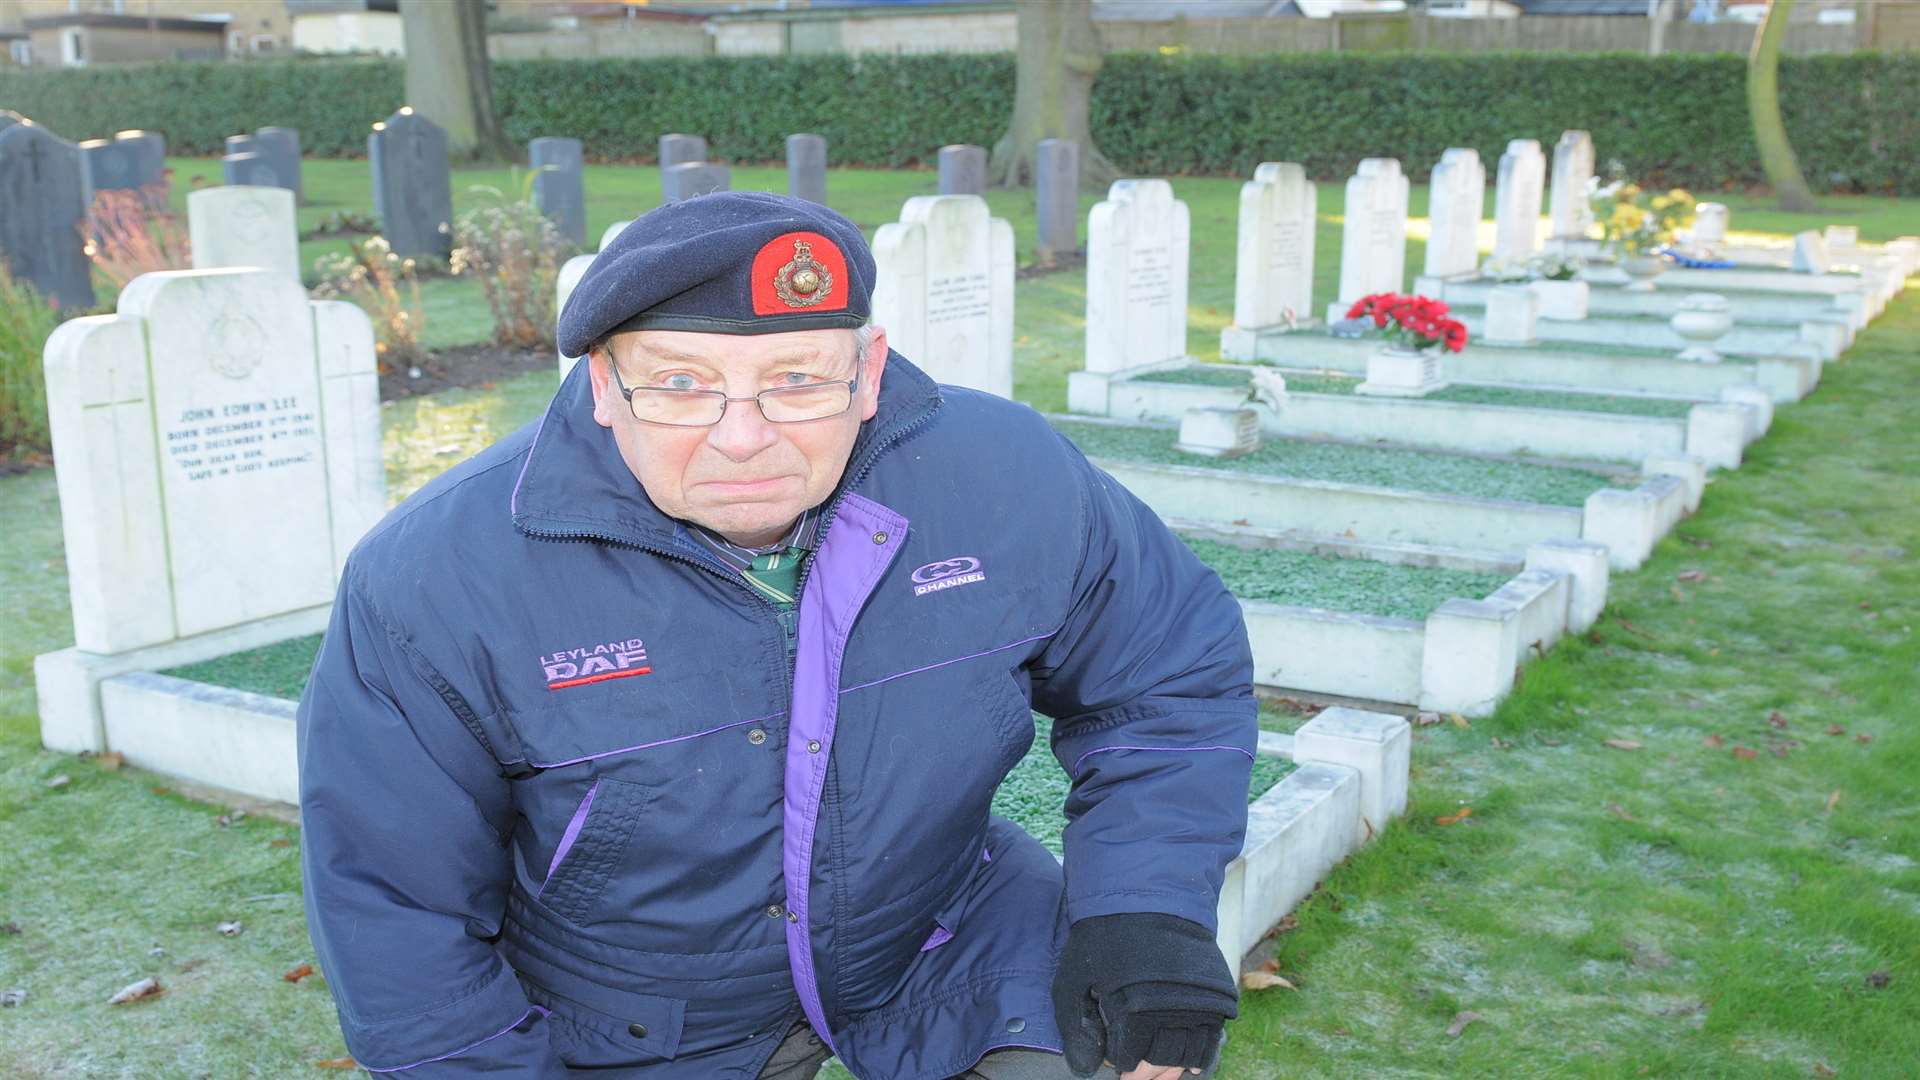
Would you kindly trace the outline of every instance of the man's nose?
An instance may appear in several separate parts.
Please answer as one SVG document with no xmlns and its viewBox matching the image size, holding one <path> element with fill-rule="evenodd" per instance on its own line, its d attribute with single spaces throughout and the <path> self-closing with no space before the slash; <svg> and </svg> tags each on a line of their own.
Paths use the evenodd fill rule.
<svg viewBox="0 0 1920 1080">
<path fill-rule="evenodd" d="M 721 420 L 709 429 L 708 443 L 731 460 L 738 461 L 748 460 L 777 441 L 779 437 L 774 425 L 766 420 L 756 401 L 735 399 L 728 401 Z"/>
</svg>

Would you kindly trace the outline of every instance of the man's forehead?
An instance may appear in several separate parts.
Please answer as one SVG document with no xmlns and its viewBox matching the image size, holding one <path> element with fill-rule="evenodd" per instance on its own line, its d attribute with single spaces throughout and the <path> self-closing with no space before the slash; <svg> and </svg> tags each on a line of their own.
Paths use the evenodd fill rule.
<svg viewBox="0 0 1920 1080">
<path fill-rule="evenodd" d="M 734 365 L 751 366 L 788 360 L 838 356 L 848 348 L 851 330 L 831 329 L 755 335 L 727 334 L 656 330 L 628 331 L 612 335 L 608 343 L 616 356 L 633 363 L 694 360 L 718 367 Z"/>
</svg>

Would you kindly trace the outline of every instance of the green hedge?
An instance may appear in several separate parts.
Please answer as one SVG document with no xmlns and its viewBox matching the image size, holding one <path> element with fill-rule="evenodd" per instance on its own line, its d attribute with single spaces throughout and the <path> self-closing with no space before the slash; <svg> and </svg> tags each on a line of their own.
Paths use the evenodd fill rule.
<svg viewBox="0 0 1920 1080">
<path fill-rule="evenodd" d="M 1538 54 L 1345 54 L 1236 57 L 1123 54 L 1109 57 L 1092 95 L 1093 132 L 1102 149 L 1128 172 L 1245 175 L 1260 160 L 1296 160 L 1321 179 L 1343 178 L 1363 156 L 1395 156 L 1420 177 L 1448 146 L 1473 146 L 1492 165 L 1510 137 L 1536 137 L 1549 146 L 1565 127 L 1589 129 L 1602 158 L 1620 158 L 1634 174 L 1708 191 L 1762 180 L 1745 115 L 1744 58 L 1732 55 Z M 578 136 L 598 159 L 648 159 L 662 131 L 705 132 L 718 158 L 778 161 L 786 133 L 805 130 L 825 134 L 837 163 L 893 166 L 929 161 L 940 144 L 995 142 L 1011 115 L 1014 69 L 1010 54 L 500 62 L 495 65 L 495 92 L 503 123 L 514 141 L 555 134 Z M 33 117 L 70 139 L 98 137 L 129 126 L 163 130 L 178 154 L 217 154 L 225 135 L 270 124 L 297 126 L 310 153 L 329 156 L 362 154 L 367 125 L 401 104 L 403 75 L 394 60 L 180 64 L 0 73 L 0 104 Z M 1861 54 L 1784 59 L 1781 72 L 1783 112 L 1807 177 L 1816 189 L 1920 195 L 1920 53 Z"/>
</svg>

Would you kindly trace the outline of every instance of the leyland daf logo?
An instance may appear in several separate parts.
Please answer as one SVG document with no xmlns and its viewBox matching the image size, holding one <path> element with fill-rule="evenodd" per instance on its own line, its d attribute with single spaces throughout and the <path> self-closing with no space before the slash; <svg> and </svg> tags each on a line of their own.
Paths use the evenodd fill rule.
<svg viewBox="0 0 1920 1080">
<path fill-rule="evenodd" d="M 920 596 L 937 591 L 985 580 L 979 559 L 963 556 L 929 563 L 913 571 L 911 579 L 914 583 L 914 595 Z"/>
<path fill-rule="evenodd" d="M 649 674 L 651 670 L 642 639 L 634 638 L 571 649 L 540 657 L 548 690 L 556 690 L 608 680 Z"/>
</svg>

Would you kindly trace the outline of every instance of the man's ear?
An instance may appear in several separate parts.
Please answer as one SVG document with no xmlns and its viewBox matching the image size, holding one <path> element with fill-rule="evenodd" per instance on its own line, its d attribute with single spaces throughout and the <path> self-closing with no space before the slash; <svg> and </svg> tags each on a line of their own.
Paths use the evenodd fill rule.
<svg viewBox="0 0 1920 1080">
<path fill-rule="evenodd" d="M 589 378 L 594 397 L 593 419 L 602 426 L 611 429 L 614 425 L 615 409 L 624 406 L 624 400 L 612 384 L 609 374 L 610 353 L 607 347 L 603 345 L 590 348 L 587 355 L 578 362 L 589 364 Z"/>
<path fill-rule="evenodd" d="M 872 326 L 873 334 L 864 358 L 861 373 L 861 418 L 863 422 L 872 419 L 877 412 L 878 397 L 889 348 L 885 329 L 877 324 Z"/>
</svg>

